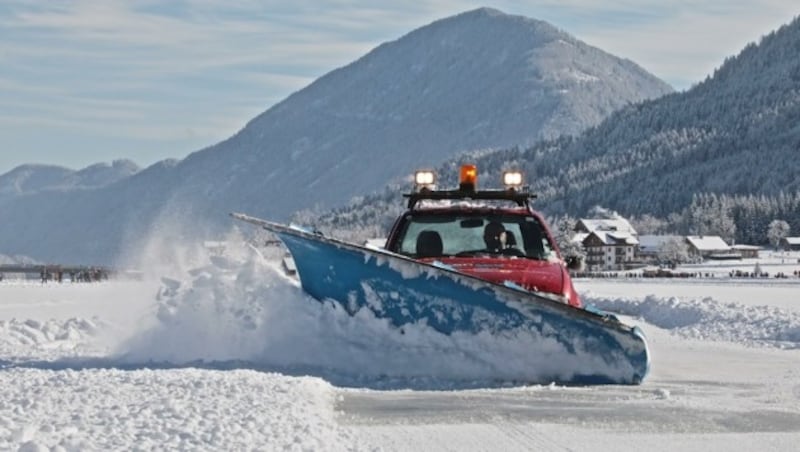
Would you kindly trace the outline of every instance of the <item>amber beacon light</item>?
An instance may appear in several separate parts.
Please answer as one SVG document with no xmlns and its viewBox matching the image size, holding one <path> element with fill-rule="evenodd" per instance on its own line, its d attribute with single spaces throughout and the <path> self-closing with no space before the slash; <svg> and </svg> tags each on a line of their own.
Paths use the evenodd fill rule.
<svg viewBox="0 0 800 452">
<path fill-rule="evenodd" d="M 477 188 L 477 169 L 476 165 L 472 164 L 466 164 L 461 166 L 460 170 L 459 185 L 460 190 L 465 191 L 475 191 Z"/>
</svg>

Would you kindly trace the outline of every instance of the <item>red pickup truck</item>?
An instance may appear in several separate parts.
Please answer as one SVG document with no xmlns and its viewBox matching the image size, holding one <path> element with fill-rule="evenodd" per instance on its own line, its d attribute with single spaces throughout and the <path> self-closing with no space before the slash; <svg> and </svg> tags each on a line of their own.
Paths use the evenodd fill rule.
<svg viewBox="0 0 800 452">
<path fill-rule="evenodd" d="M 461 169 L 459 189 L 455 190 L 435 190 L 435 174 L 430 171 L 419 171 L 415 174 L 416 190 L 405 196 L 409 198 L 408 209 L 396 220 L 385 245 L 385 249 L 428 263 L 436 261 L 458 271 L 499 284 L 515 284 L 531 291 L 550 293 L 562 298 L 564 302 L 576 307 L 582 307 L 581 299 L 574 289 L 566 264 L 551 233 L 542 216 L 531 207 L 530 200 L 535 197 L 523 187 L 521 172 L 510 171 L 503 174 L 504 190 L 477 190 L 477 168 L 473 165 L 463 165 Z"/>
</svg>

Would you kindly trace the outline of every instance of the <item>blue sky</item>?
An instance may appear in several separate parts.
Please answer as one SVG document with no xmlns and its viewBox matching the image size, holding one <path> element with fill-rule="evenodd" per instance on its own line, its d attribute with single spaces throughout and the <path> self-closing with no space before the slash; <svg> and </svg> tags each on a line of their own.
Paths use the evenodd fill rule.
<svg viewBox="0 0 800 452">
<path fill-rule="evenodd" d="M 451 0 L 406 2 L 345 0 L 326 1 L 220 0 L 62 0 L 4 0 L 0 5 L 0 175 L 23 163 L 55 164 L 78 169 L 90 164 L 128 157 L 143 167 L 166 158 L 179 158 L 231 136 L 252 118 L 332 69 L 348 64 L 381 43 L 393 40 L 432 21 L 483 6 L 550 22 L 591 45 L 632 60 L 679 89 L 689 88 L 742 48 L 800 14 L 796 0 L 604 0 L 542 0 L 478 2 Z"/>
</svg>

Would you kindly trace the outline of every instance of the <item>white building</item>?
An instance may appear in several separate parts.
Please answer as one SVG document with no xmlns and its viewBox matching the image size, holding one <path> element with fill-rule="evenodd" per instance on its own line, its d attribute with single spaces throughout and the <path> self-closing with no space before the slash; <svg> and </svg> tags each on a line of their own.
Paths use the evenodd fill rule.
<svg viewBox="0 0 800 452">
<path fill-rule="evenodd" d="M 785 237 L 781 239 L 779 247 L 782 249 L 787 251 L 792 250 L 800 250 L 800 237 Z"/>
<path fill-rule="evenodd" d="M 742 258 L 758 258 L 759 254 L 762 249 L 763 248 L 759 246 L 747 245 L 740 244 L 742 245 L 734 245 L 730 247 L 735 252 L 741 255 Z"/>
<path fill-rule="evenodd" d="M 614 270 L 624 270 L 634 261 L 636 248 L 639 244 L 638 235 L 634 229 L 626 219 L 620 217 L 613 219 L 580 219 L 575 228 L 577 235 L 572 239 L 580 242 L 586 251 L 586 268 L 591 271 Z"/>
<path fill-rule="evenodd" d="M 686 239 L 689 245 L 690 254 L 701 257 L 705 259 L 741 259 L 741 254 L 735 251 L 719 236 L 687 236 Z"/>
</svg>

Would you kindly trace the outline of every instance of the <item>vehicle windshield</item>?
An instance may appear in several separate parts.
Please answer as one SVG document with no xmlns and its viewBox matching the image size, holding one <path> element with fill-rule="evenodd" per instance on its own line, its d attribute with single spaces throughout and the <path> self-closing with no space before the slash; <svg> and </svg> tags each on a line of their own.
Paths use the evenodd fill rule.
<svg viewBox="0 0 800 452">
<path fill-rule="evenodd" d="M 519 215 L 451 213 L 414 213 L 409 215 L 397 241 L 393 251 L 417 258 L 449 256 L 467 257 L 472 256 L 513 256 L 547 260 L 556 255 L 542 226 L 536 217 Z"/>
</svg>

